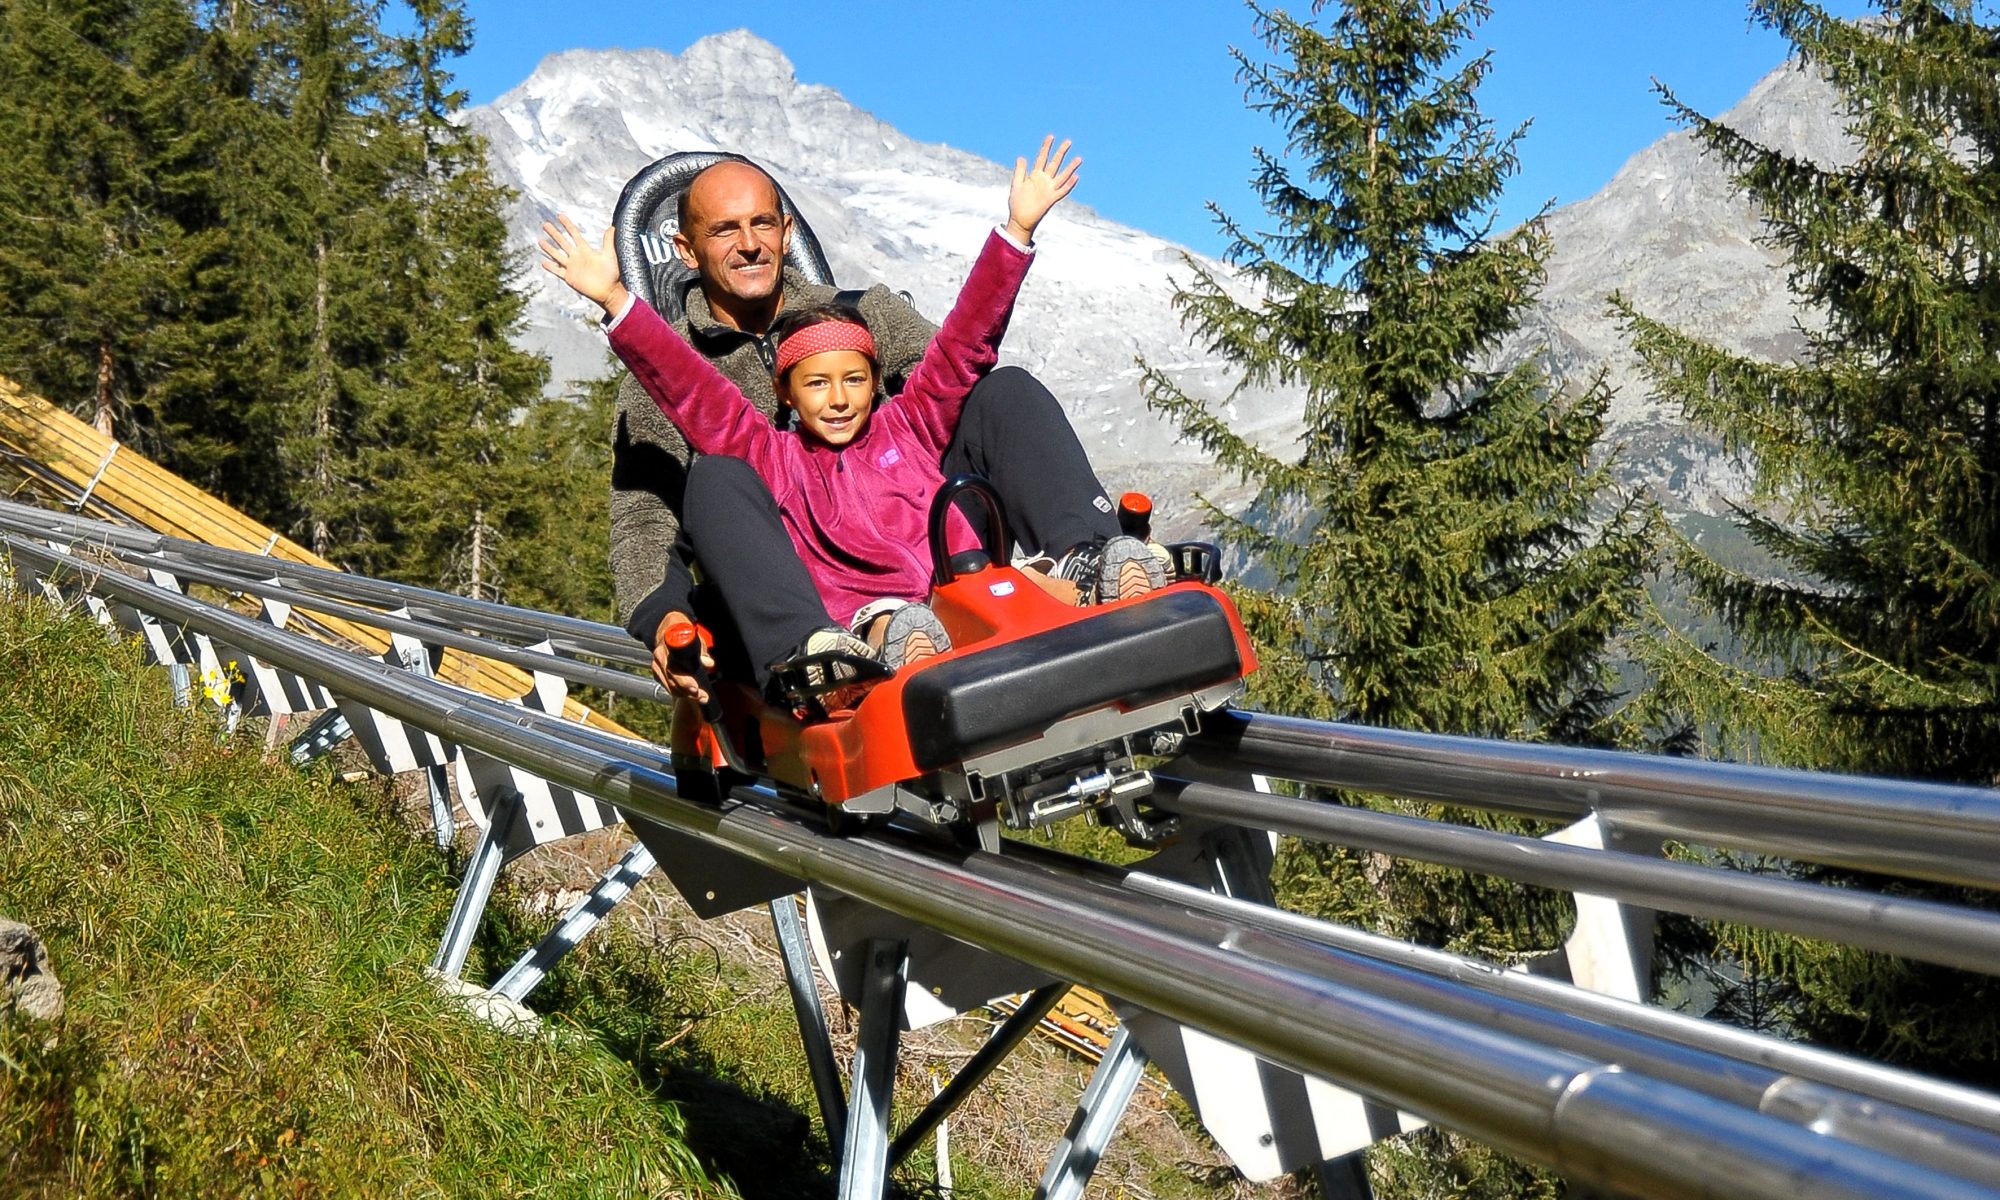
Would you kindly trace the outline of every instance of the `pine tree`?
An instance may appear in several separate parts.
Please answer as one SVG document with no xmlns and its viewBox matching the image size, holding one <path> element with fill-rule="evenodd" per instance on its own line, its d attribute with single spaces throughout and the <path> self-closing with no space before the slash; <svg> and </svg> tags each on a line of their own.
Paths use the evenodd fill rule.
<svg viewBox="0 0 2000 1200">
<path fill-rule="evenodd" d="M 2000 782 L 2000 380 L 1993 367 L 2000 321 L 2000 29 L 1975 20 L 1972 4 L 1943 0 L 1882 3 L 1880 20 L 1842 21 L 1798 0 L 1753 3 L 1756 18 L 1788 39 L 1801 66 L 1824 74 L 1840 97 L 1855 157 L 1844 164 L 1811 163 L 1756 144 L 1667 97 L 1669 104 L 1761 209 L 1770 242 L 1788 255 L 1791 289 L 1813 315 L 1798 362 L 1778 365 L 1731 353 L 1624 309 L 1653 385 L 1753 464 L 1754 488 L 1737 524 L 1785 568 L 1782 578 L 1752 578 L 1681 544 L 1676 568 L 1694 595 L 1725 621 L 1736 643 L 1720 656 L 1665 628 L 1648 651 L 1663 706 L 1683 716 L 1716 754 L 1795 765 L 1989 784 Z M 1808 1036 L 1992 1085 L 2000 1080 L 2000 1020 L 1991 980 L 1736 929 L 1724 933 L 1722 947 L 1780 978 L 1789 989 L 1789 1026 Z"/>
<path fill-rule="evenodd" d="M 298 373 L 299 321 L 308 291 L 293 178 L 298 160 L 288 116 L 290 87 L 275 49 L 282 10 L 244 0 L 215 0 L 196 11 L 205 33 L 196 58 L 209 93 L 203 115 L 211 131 L 211 164 L 204 185 L 220 250 L 200 272 L 200 287 L 189 295 L 190 310 L 218 333 L 205 356 L 206 376 L 160 413 L 167 441 L 165 464 L 203 487 L 278 528 L 295 528 L 294 479 L 278 469 L 289 393 Z"/>
<path fill-rule="evenodd" d="M 608 370 L 569 396 L 536 401 L 509 430 L 500 484 L 512 492 L 516 500 L 502 509 L 496 556 L 505 602 L 609 622 L 615 620 L 608 548 L 610 541 L 609 510 L 604 501 L 610 486 L 610 455 L 605 432 L 613 427 L 619 371 Z"/>
<path fill-rule="evenodd" d="M 505 543 L 524 525 L 539 525 L 538 511 L 555 490 L 523 475 L 538 453 L 563 453 L 524 435 L 515 418 L 541 406 L 547 361 L 514 347 L 526 301 L 514 288 L 523 267 L 503 214 L 510 195 L 487 172 L 485 142 L 452 120 L 465 98 L 452 82 L 447 62 L 469 48 L 470 26 L 456 0 L 416 0 L 416 32 L 400 41 L 399 127 L 420 170 L 409 192 L 416 201 L 418 228 L 407 267 L 407 342 L 390 368 L 395 384 L 371 418 L 358 467 L 367 478 L 394 481 L 379 490 L 375 518 L 395 535 L 374 569 L 400 577 L 424 576 L 468 595 L 502 599 L 515 583 L 504 567 L 515 556 Z M 550 523 L 550 536 L 565 536 L 560 521 Z"/>
<path fill-rule="evenodd" d="M 1474 101 L 1490 59 L 1462 51 L 1489 8 L 1482 0 L 1354 0 L 1314 6 L 1311 21 L 1252 5 L 1268 59 L 1236 54 L 1251 104 L 1284 130 L 1282 151 L 1258 151 L 1254 183 L 1275 229 L 1260 231 L 1217 211 L 1233 263 L 1256 297 L 1200 268 L 1176 301 L 1197 338 L 1243 370 L 1245 386 L 1298 386 L 1306 396 L 1300 451 L 1288 458 L 1246 441 L 1217 407 L 1184 393 L 1159 369 L 1145 372 L 1149 402 L 1260 491 L 1245 516 L 1208 511 L 1220 539 L 1277 585 L 1234 589 L 1263 663 L 1252 698 L 1279 711 L 1432 732 L 1571 740 L 1609 736 L 1609 643 L 1639 608 L 1652 537 L 1651 509 L 1615 494 L 1599 447 L 1608 395 L 1600 385 L 1565 393 L 1530 358 L 1508 366 L 1501 347 L 1538 289 L 1550 245 L 1540 219 L 1497 233 L 1492 209 L 1515 166 L 1519 131 L 1497 134 Z M 1287 847 L 1276 879 L 1285 904 L 1468 952 L 1514 960 L 1556 947 L 1571 918 L 1565 897 L 1490 879 L 1326 847 Z M 1385 1157 L 1376 1174 L 1398 1193 L 1450 1188 L 1492 1196 L 1547 1193 L 1553 1183 L 1479 1148 L 1449 1138 Z M 1343 800 L 1514 829 L 1509 821 L 1376 798 Z"/>
<path fill-rule="evenodd" d="M 1176 300 L 1197 336 L 1244 371 L 1246 385 L 1299 385 L 1307 393 L 1302 454 L 1287 460 L 1245 441 L 1215 407 L 1181 392 L 1164 372 L 1147 371 L 1148 398 L 1227 465 L 1262 488 L 1254 517 L 1238 519 L 1210 510 L 1224 539 L 1284 585 L 1239 591 L 1246 616 L 1267 658 L 1260 696 L 1271 705 L 1354 721 L 1465 734 L 1535 736 L 1590 728 L 1606 705 L 1603 647 L 1634 609 L 1647 556 L 1646 513 L 1635 501 L 1593 511 L 1611 493 L 1607 463 L 1589 461 L 1603 428 L 1604 390 L 1560 396 L 1532 360 L 1509 368 L 1488 365 L 1538 287 L 1549 245 L 1539 220 L 1495 236 L 1490 212 L 1515 164 L 1516 133 L 1497 137 L 1472 99 L 1489 61 L 1481 55 L 1441 77 L 1488 8 L 1481 1 L 1351 0 L 1325 29 L 1258 8 L 1258 32 L 1282 60 L 1268 64 L 1238 55 L 1253 105 L 1285 129 L 1285 154 L 1259 153 L 1255 184 L 1278 228 L 1262 234 L 1221 215 L 1233 262 L 1264 297 L 1249 304 L 1204 270 Z"/>
<path fill-rule="evenodd" d="M 0 222 L 0 371 L 88 416 L 99 429 L 157 452 L 164 437 L 154 409 L 199 384 L 215 334 L 196 318 L 200 305 L 189 303 L 219 248 L 202 185 L 208 163 L 205 83 L 194 58 L 202 32 L 179 0 L 87 0 L 61 5 L 15 1 L 0 6 Z"/>
<path fill-rule="evenodd" d="M 600 430 L 577 428 L 574 403 L 542 400 L 547 364 L 513 345 L 524 307 L 513 287 L 522 268 L 482 141 L 455 121 L 464 100 L 448 65 L 469 48 L 471 28 L 460 0 L 410 0 L 410 31 L 390 37 L 379 5 L 361 0 L 82 0 L 67 7 L 0 0 L 0 147 L 10 164 L 0 188 L 0 370 L 117 425 L 119 435 L 208 489 L 356 569 L 489 595 L 562 597 L 579 611 L 603 611 L 601 553 L 539 544 L 574 536 L 579 515 L 600 508 L 601 485 L 584 501 L 573 490 L 606 457 Z"/>
<path fill-rule="evenodd" d="M 387 387 L 379 368 L 402 330 L 399 284 L 418 229 L 411 200 L 396 189 L 408 180 L 405 141 L 384 101 L 393 88 L 373 7 L 346 0 L 301 0 L 293 6 L 285 45 L 294 89 L 288 114 L 301 160 L 293 176 L 311 278 L 303 325 L 305 355 L 280 456 L 300 481 L 301 530 L 316 553 L 329 554 L 338 542 L 364 555 L 373 541 L 359 513 L 369 502 L 360 473 L 350 468 L 358 430 Z"/>
</svg>

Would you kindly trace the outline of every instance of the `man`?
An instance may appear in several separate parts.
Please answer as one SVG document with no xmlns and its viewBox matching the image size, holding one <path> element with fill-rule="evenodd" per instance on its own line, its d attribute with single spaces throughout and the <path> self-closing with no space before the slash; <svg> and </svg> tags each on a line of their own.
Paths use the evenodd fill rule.
<svg viewBox="0 0 2000 1200">
<path fill-rule="evenodd" d="M 725 160 L 699 173 L 680 196 L 675 252 L 697 275 L 686 287 L 676 328 L 760 409 L 776 418 L 779 408 L 770 373 L 776 350 L 769 335 L 772 323 L 788 304 L 805 305 L 834 300 L 837 289 L 808 282 L 783 267 L 793 229 L 771 177 L 746 161 Z M 1028 552 L 1065 558 L 1065 574 L 1084 579 L 1096 570 L 1089 550 L 1118 534 L 1116 517 L 1057 401 L 1027 372 L 1007 367 L 989 374 L 971 393 L 949 460 L 953 468 L 987 474 L 1008 507 L 1016 541 Z M 618 603 L 630 633 L 655 650 L 654 672 L 674 693 L 698 697 L 696 681 L 668 670 L 663 634 L 672 625 L 690 620 L 693 604 L 685 557 L 689 551 L 716 562 L 731 552 L 726 531 L 703 542 L 679 536 L 691 455 L 684 438 L 629 376 L 620 385 L 613 457 L 611 549 Z M 857 304 L 874 332 L 885 392 L 896 392 L 937 329 L 898 296 L 878 284 L 859 296 Z M 792 596 L 776 595 L 772 604 L 792 603 Z"/>
</svg>

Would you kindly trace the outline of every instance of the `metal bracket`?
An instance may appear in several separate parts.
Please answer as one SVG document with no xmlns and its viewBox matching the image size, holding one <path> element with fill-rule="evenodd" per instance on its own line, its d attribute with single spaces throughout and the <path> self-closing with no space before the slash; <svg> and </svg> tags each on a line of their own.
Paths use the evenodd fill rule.
<svg viewBox="0 0 2000 1200">
<path fill-rule="evenodd" d="M 456 827 L 453 813 L 449 763 L 431 765 L 423 769 L 432 817 L 435 843 L 440 850 L 449 848 L 455 839 Z M 401 660 L 405 669 L 422 678 L 434 678 L 430 660 L 433 647 L 421 644 L 420 653 L 393 655 Z M 399 609 L 396 615 L 408 615 L 408 609 Z M 489 824 L 497 823 L 497 816 Z M 448 974 L 457 975 L 455 969 Z"/>
<path fill-rule="evenodd" d="M 120 443 L 114 441 L 104 456 L 92 477 L 77 498 L 68 504 L 80 514 L 90 500 L 95 490 L 121 447 Z"/>
<path fill-rule="evenodd" d="M 340 710 L 336 707 L 322 713 L 316 718 L 290 742 L 288 754 L 291 762 L 296 766 L 302 767 L 331 752 L 337 745 L 353 736 L 353 730 Z"/>
<path fill-rule="evenodd" d="M 1637 1003 L 1647 1003 L 1653 983 L 1650 968 L 1656 919 L 1653 911 L 1610 898 L 1579 893 L 1572 894 L 1577 916 L 1574 930 L 1558 956 L 1560 966 L 1575 985 Z M 1545 837 L 1545 841 L 1600 850 L 1641 854 L 1658 859 L 1662 843 L 1657 838 L 1623 836 L 1602 813 L 1595 813 Z"/>
</svg>

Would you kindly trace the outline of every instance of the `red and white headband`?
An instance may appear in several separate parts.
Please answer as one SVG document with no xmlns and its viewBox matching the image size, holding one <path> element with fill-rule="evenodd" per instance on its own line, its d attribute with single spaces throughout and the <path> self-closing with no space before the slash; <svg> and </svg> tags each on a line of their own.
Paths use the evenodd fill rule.
<svg viewBox="0 0 2000 1200">
<path fill-rule="evenodd" d="M 869 330 L 863 325 L 846 321 L 823 321 L 799 329 L 787 335 L 777 349 L 776 372 L 781 377 L 802 359 L 830 350 L 853 350 L 861 352 L 872 361 L 877 358 L 876 345 Z"/>
</svg>

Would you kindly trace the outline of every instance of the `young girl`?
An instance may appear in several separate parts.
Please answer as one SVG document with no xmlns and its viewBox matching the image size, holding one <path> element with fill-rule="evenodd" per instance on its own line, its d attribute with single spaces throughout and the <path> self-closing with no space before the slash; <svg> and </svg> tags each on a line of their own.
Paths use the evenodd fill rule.
<svg viewBox="0 0 2000 1200">
<path fill-rule="evenodd" d="M 796 430 L 780 431 L 645 303 L 623 288 L 608 230 L 601 248 L 590 247 L 569 217 L 544 227 L 543 266 L 609 314 L 611 346 L 698 452 L 742 459 L 769 488 L 790 541 L 812 578 L 832 623 L 801 646 L 800 652 L 874 653 L 844 631 L 869 632 L 892 668 L 950 647 L 943 627 L 921 602 L 929 595 L 928 506 L 942 480 L 939 464 L 953 437 L 967 392 L 991 368 L 1029 262 L 1033 232 L 1050 209 L 1074 188 L 1080 160 L 1068 160 L 1068 141 L 1051 153 L 1052 138 L 1044 141 L 1033 168 L 1017 159 L 1006 224 L 989 236 L 955 305 L 897 399 L 875 410 L 878 370 L 872 337 L 858 313 L 832 305 L 783 315 L 775 366 L 777 394 L 797 415 Z M 1134 538 L 1135 548 L 1105 545 L 1104 560 L 1141 567 L 1128 595 L 1164 580 L 1156 559 Z M 951 551 L 976 547 L 979 539 L 963 516 L 953 510 L 946 533 Z"/>
</svg>

